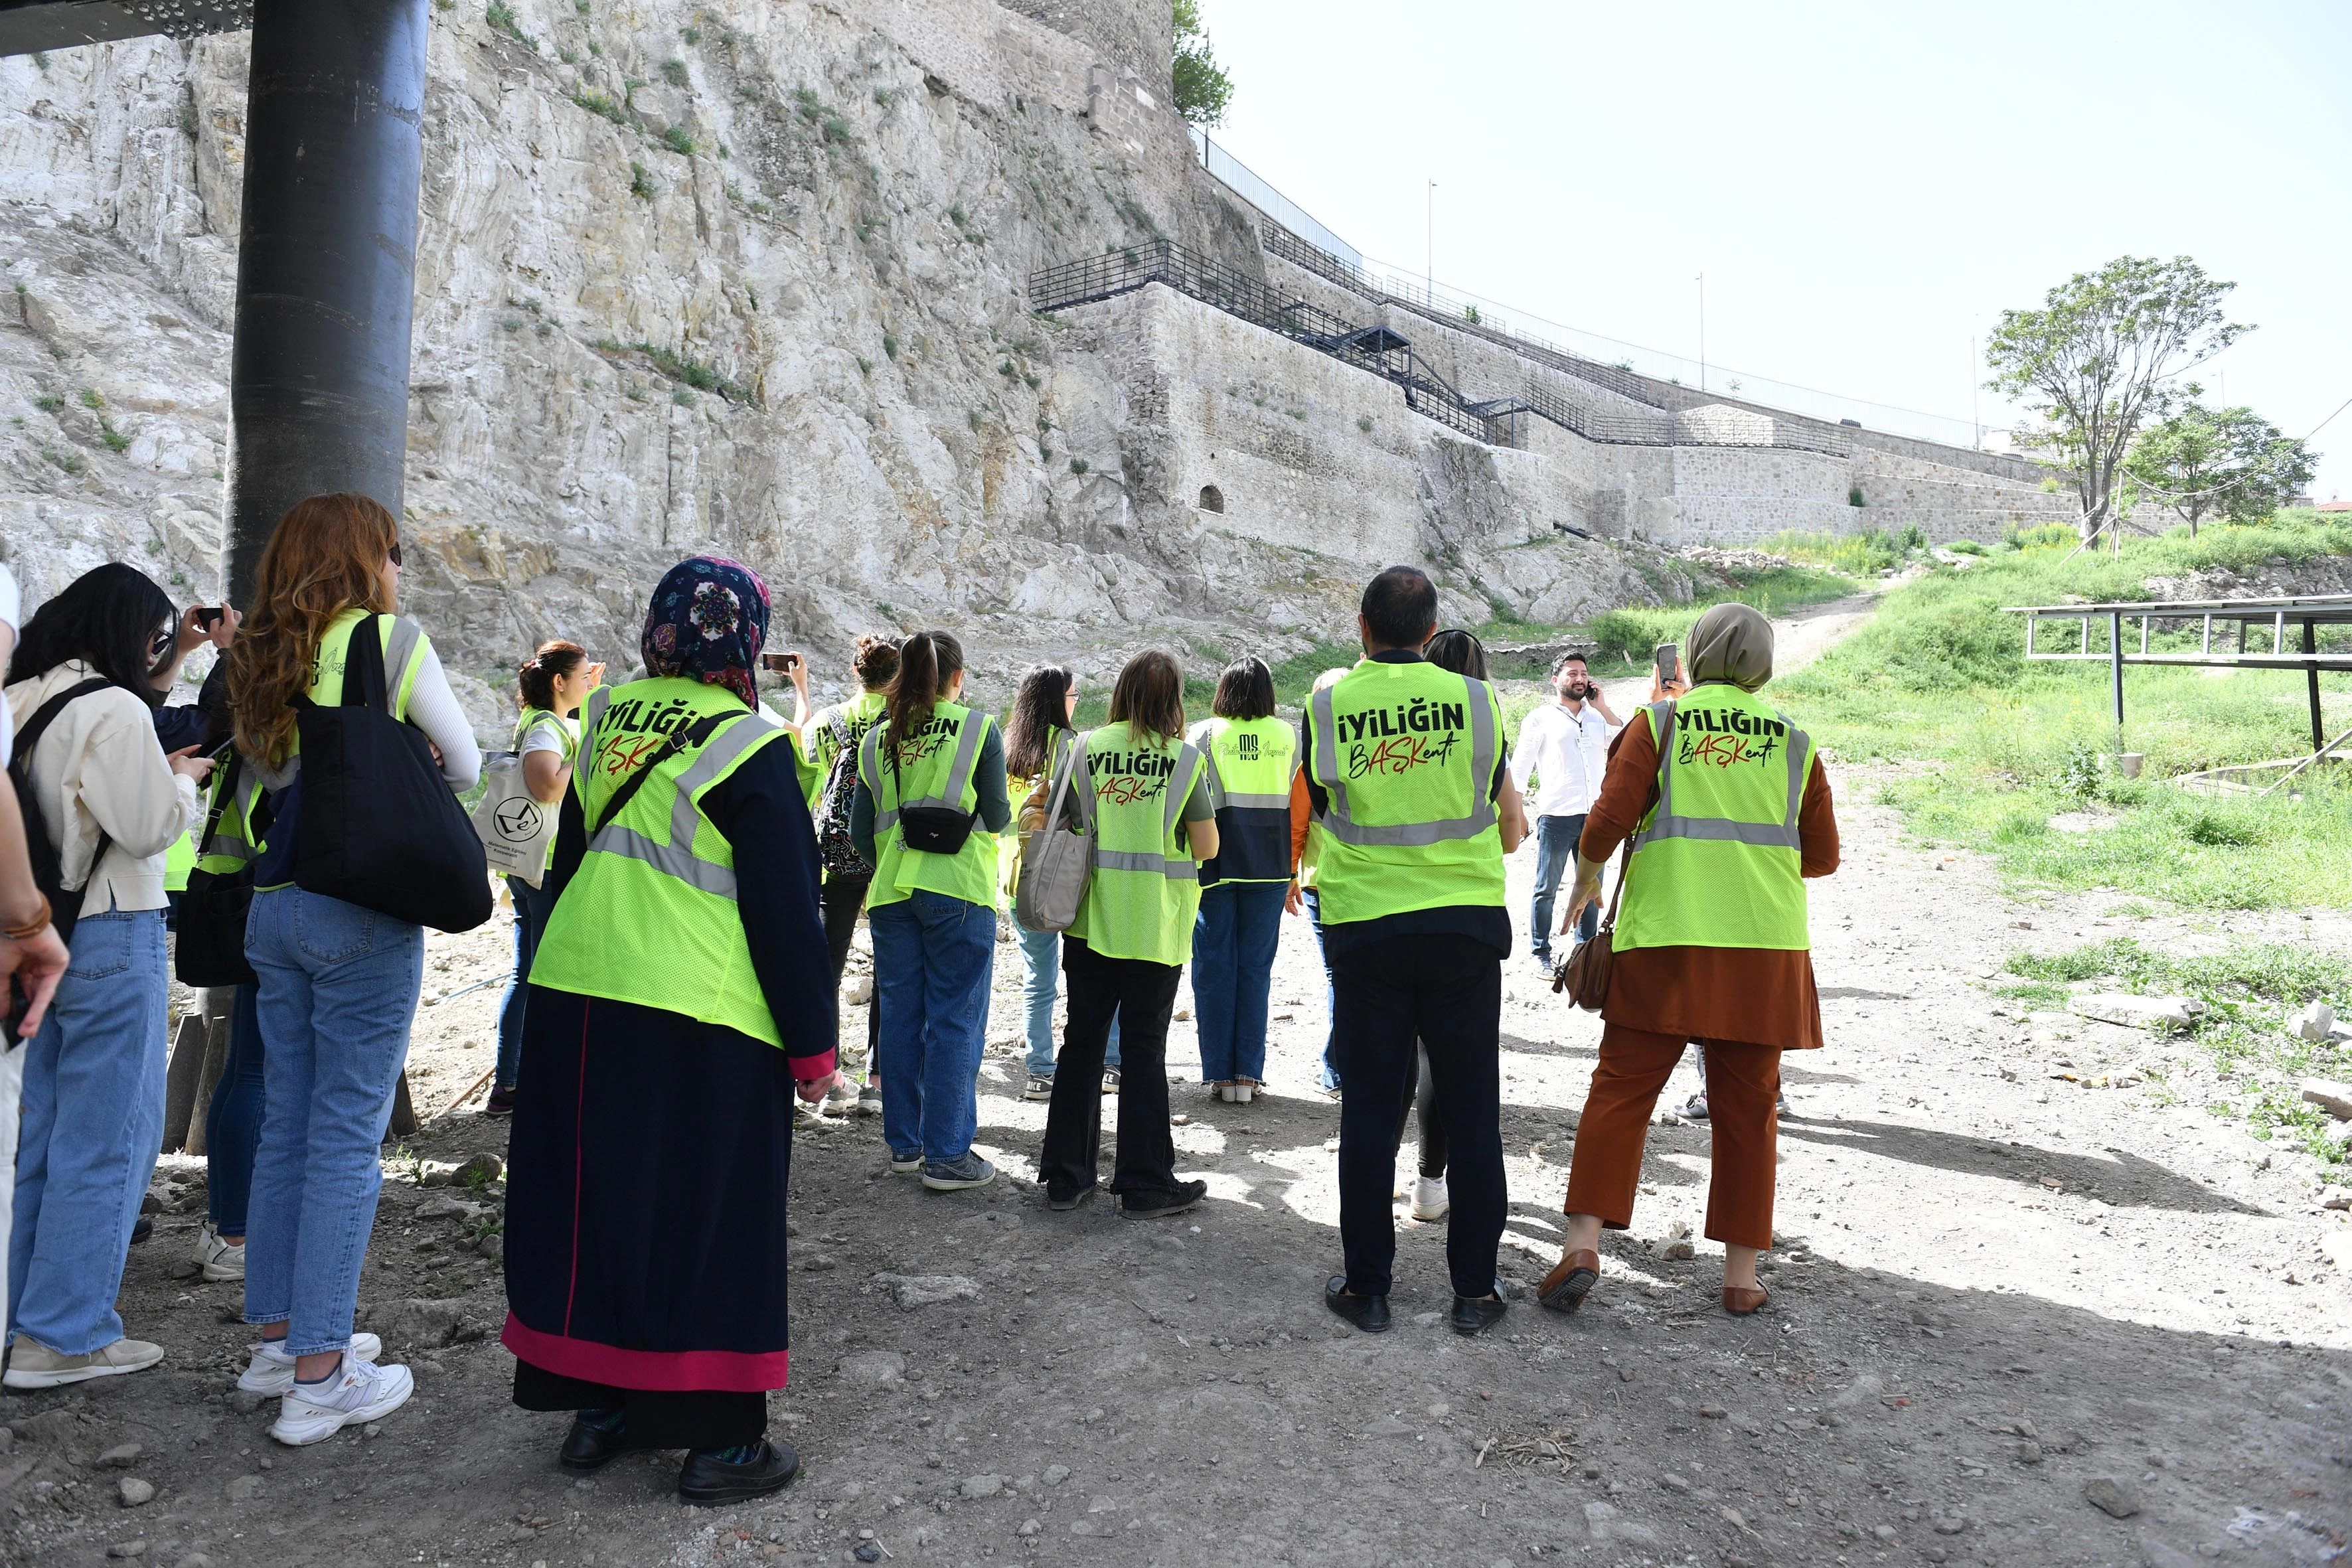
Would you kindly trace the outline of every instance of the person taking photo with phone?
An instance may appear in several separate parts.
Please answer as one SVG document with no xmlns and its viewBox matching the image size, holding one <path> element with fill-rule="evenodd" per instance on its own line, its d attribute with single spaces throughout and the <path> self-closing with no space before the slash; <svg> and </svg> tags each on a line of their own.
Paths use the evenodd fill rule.
<svg viewBox="0 0 2352 1568">
<path fill-rule="evenodd" d="M 1554 967 L 1552 944 L 1555 901 L 1605 772 L 1608 740 L 1623 723 L 1609 708 L 1583 655 L 1570 652 L 1559 658 L 1551 673 L 1552 699 L 1530 710 L 1523 719 L 1510 761 L 1512 774 L 1531 789 L 1538 857 L 1529 926 L 1531 956 L 1538 972 L 1548 975 Z M 1580 944 L 1598 930 L 1598 908 L 1587 911 L 1575 938 Z"/>
<path fill-rule="evenodd" d="M 16 752 L 11 772 L 26 781 L 39 822 L 26 821 L 57 857 L 56 919 L 72 920 L 69 964 L 25 1055 L 7 1289 L 10 1389 L 42 1389 L 150 1368 L 163 1357 L 161 1346 L 127 1338 L 116 1305 L 127 1247 L 161 1143 L 165 1079 L 166 965 L 164 865 L 166 850 L 200 816 L 197 787 L 213 765 L 191 747 L 166 754 L 158 742 L 152 713 L 179 675 L 179 616 L 164 591 L 132 567 L 110 563 L 79 577 L 32 616 L 9 664 L 6 693 Z"/>
</svg>

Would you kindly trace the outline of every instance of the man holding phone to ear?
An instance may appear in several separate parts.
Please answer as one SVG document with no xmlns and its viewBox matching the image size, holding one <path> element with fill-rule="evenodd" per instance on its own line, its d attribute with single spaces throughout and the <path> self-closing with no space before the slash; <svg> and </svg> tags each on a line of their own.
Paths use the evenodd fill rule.
<svg viewBox="0 0 2352 1568">
<path fill-rule="evenodd" d="M 1535 708 L 1523 720 L 1509 764 L 1514 777 L 1529 781 L 1531 816 L 1535 816 L 1538 859 L 1530 922 L 1530 947 L 1538 971 L 1549 976 L 1552 969 L 1552 911 L 1592 801 L 1598 796 L 1605 766 L 1608 741 L 1623 724 L 1608 705 L 1582 655 L 1570 652 L 1557 661 L 1551 675 L 1555 700 Z M 1577 940 L 1588 940 L 1598 927 L 1598 909 L 1587 911 Z"/>
</svg>

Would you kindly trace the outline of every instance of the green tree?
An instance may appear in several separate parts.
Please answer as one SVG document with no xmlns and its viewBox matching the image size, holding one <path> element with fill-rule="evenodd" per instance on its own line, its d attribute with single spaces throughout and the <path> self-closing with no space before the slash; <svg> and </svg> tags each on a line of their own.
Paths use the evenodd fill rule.
<svg viewBox="0 0 2352 1568">
<path fill-rule="evenodd" d="M 2126 256 L 2048 290 L 2042 310 L 2006 310 L 1988 342 L 1989 388 L 2027 400 L 2044 417 L 2045 428 L 2027 436 L 2029 443 L 2051 451 L 2072 471 L 2081 507 L 2079 529 L 2085 544 L 2107 530 L 2119 548 L 2121 531 L 2117 492 L 2126 455 L 2144 421 L 2160 411 L 2171 383 L 2253 329 L 2225 320 L 2221 301 L 2236 285 L 2210 279 L 2191 258 L 2179 256 L 2168 261 Z"/>
<path fill-rule="evenodd" d="M 2315 469 L 2315 456 L 2245 406 L 2212 411 L 2195 400 L 2197 389 L 2190 387 L 2188 400 L 2137 437 L 2123 466 L 2127 478 L 2170 507 L 2189 524 L 2192 537 L 2200 522 L 2215 517 L 2245 523 L 2264 518 L 2309 482 Z"/>
<path fill-rule="evenodd" d="M 1174 103 L 1181 115 L 1191 123 L 1203 127 L 1221 124 L 1234 93 L 1234 83 L 1214 58 L 1208 36 L 1200 20 L 1197 0 L 1172 0 L 1174 45 L 1173 79 Z"/>
</svg>

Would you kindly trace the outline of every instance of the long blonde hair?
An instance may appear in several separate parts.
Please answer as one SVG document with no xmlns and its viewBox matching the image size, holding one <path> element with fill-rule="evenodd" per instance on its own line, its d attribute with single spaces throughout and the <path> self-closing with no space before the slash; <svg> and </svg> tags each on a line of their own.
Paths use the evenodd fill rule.
<svg viewBox="0 0 2352 1568">
<path fill-rule="evenodd" d="M 229 695 L 236 715 L 235 742 L 245 753 L 275 767 L 289 755 L 296 718 L 290 700 L 308 689 L 313 663 L 325 631 L 338 615 L 355 607 L 380 614 L 396 610 L 394 595 L 384 581 L 382 565 L 398 544 L 398 526 L 387 509 L 370 497 L 352 492 L 307 497 L 291 507 L 272 532 L 258 562 L 254 603 L 229 647 Z"/>
</svg>

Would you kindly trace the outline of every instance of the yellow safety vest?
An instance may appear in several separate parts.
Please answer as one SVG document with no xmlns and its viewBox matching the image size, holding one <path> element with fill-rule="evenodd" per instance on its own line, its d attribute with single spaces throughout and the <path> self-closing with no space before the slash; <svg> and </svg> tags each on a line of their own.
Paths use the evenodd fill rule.
<svg viewBox="0 0 2352 1568">
<path fill-rule="evenodd" d="M 977 821 L 956 855 L 941 855 L 907 847 L 898 822 L 902 809 L 945 808 L 973 815 L 978 805 L 977 763 L 994 721 L 985 713 L 941 700 L 893 767 L 889 749 L 893 744 L 888 719 L 876 720 L 859 746 L 860 775 L 874 801 L 877 868 L 867 897 L 868 910 L 907 899 L 916 889 L 934 891 L 984 907 L 997 906 L 997 836 Z"/>
<path fill-rule="evenodd" d="M 1182 822 L 1182 808 L 1204 773 L 1203 755 L 1190 743 L 1137 733 L 1131 724 L 1121 722 L 1093 731 L 1086 739 L 1084 786 L 1077 791 L 1081 811 L 1094 831 L 1093 868 L 1085 900 L 1068 932 L 1102 955 L 1180 966 L 1190 959 L 1202 885 Z M 1055 767 L 1073 738 L 1057 731 Z"/>
<path fill-rule="evenodd" d="M 783 1044 L 753 966 L 737 901 L 738 879 L 732 846 L 701 810 L 700 800 L 761 750 L 787 734 L 720 687 L 665 676 L 595 691 L 583 712 L 581 755 L 572 781 L 590 835 L 583 860 L 548 921 L 530 977 L 534 984 L 656 1008 L 724 1026 L 779 1047 Z M 661 761 L 612 822 L 595 826 L 614 793 L 659 752 L 672 733 L 713 719 L 719 726 L 698 743 L 688 743 Z"/>
<path fill-rule="evenodd" d="M 1204 886 L 1220 882 L 1286 882 L 1290 874 L 1290 782 L 1297 766 L 1297 739 L 1289 723 L 1276 717 L 1244 720 L 1213 717 L 1194 727 L 1190 741 L 1202 753 L 1219 831 L 1219 855 L 1200 868 Z"/>
<path fill-rule="evenodd" d="M 1417 910 L 1460 906 L 1504 907 L 1507 894 L 1497 812 L 1491 790 L 1500 752 L 1501 709 L 1491 685 L 1422 661 L 1383 662 L 1368 658 L 1309 701 L 1307 745 L 1309 776 L 1324 792 L 1326 804 L 1318 819 L 1324 835 L 1316 879 L 1325 925 L 1367 921 Z"/>
<path fill-rule="evenodd" d="M 1807 897 L 1801 876 L 1801 810 L 1814 752 L 1811 739 L 1759 698 L 1729 684 L 1711 684 L 1645 709 L 1643 716 L 1659 738 L 1660 799 L 1636 829 L 1613 940 L 1617 951 L 1669 946 L 1805 950 L 1810 948 Z"/>
</svg>

